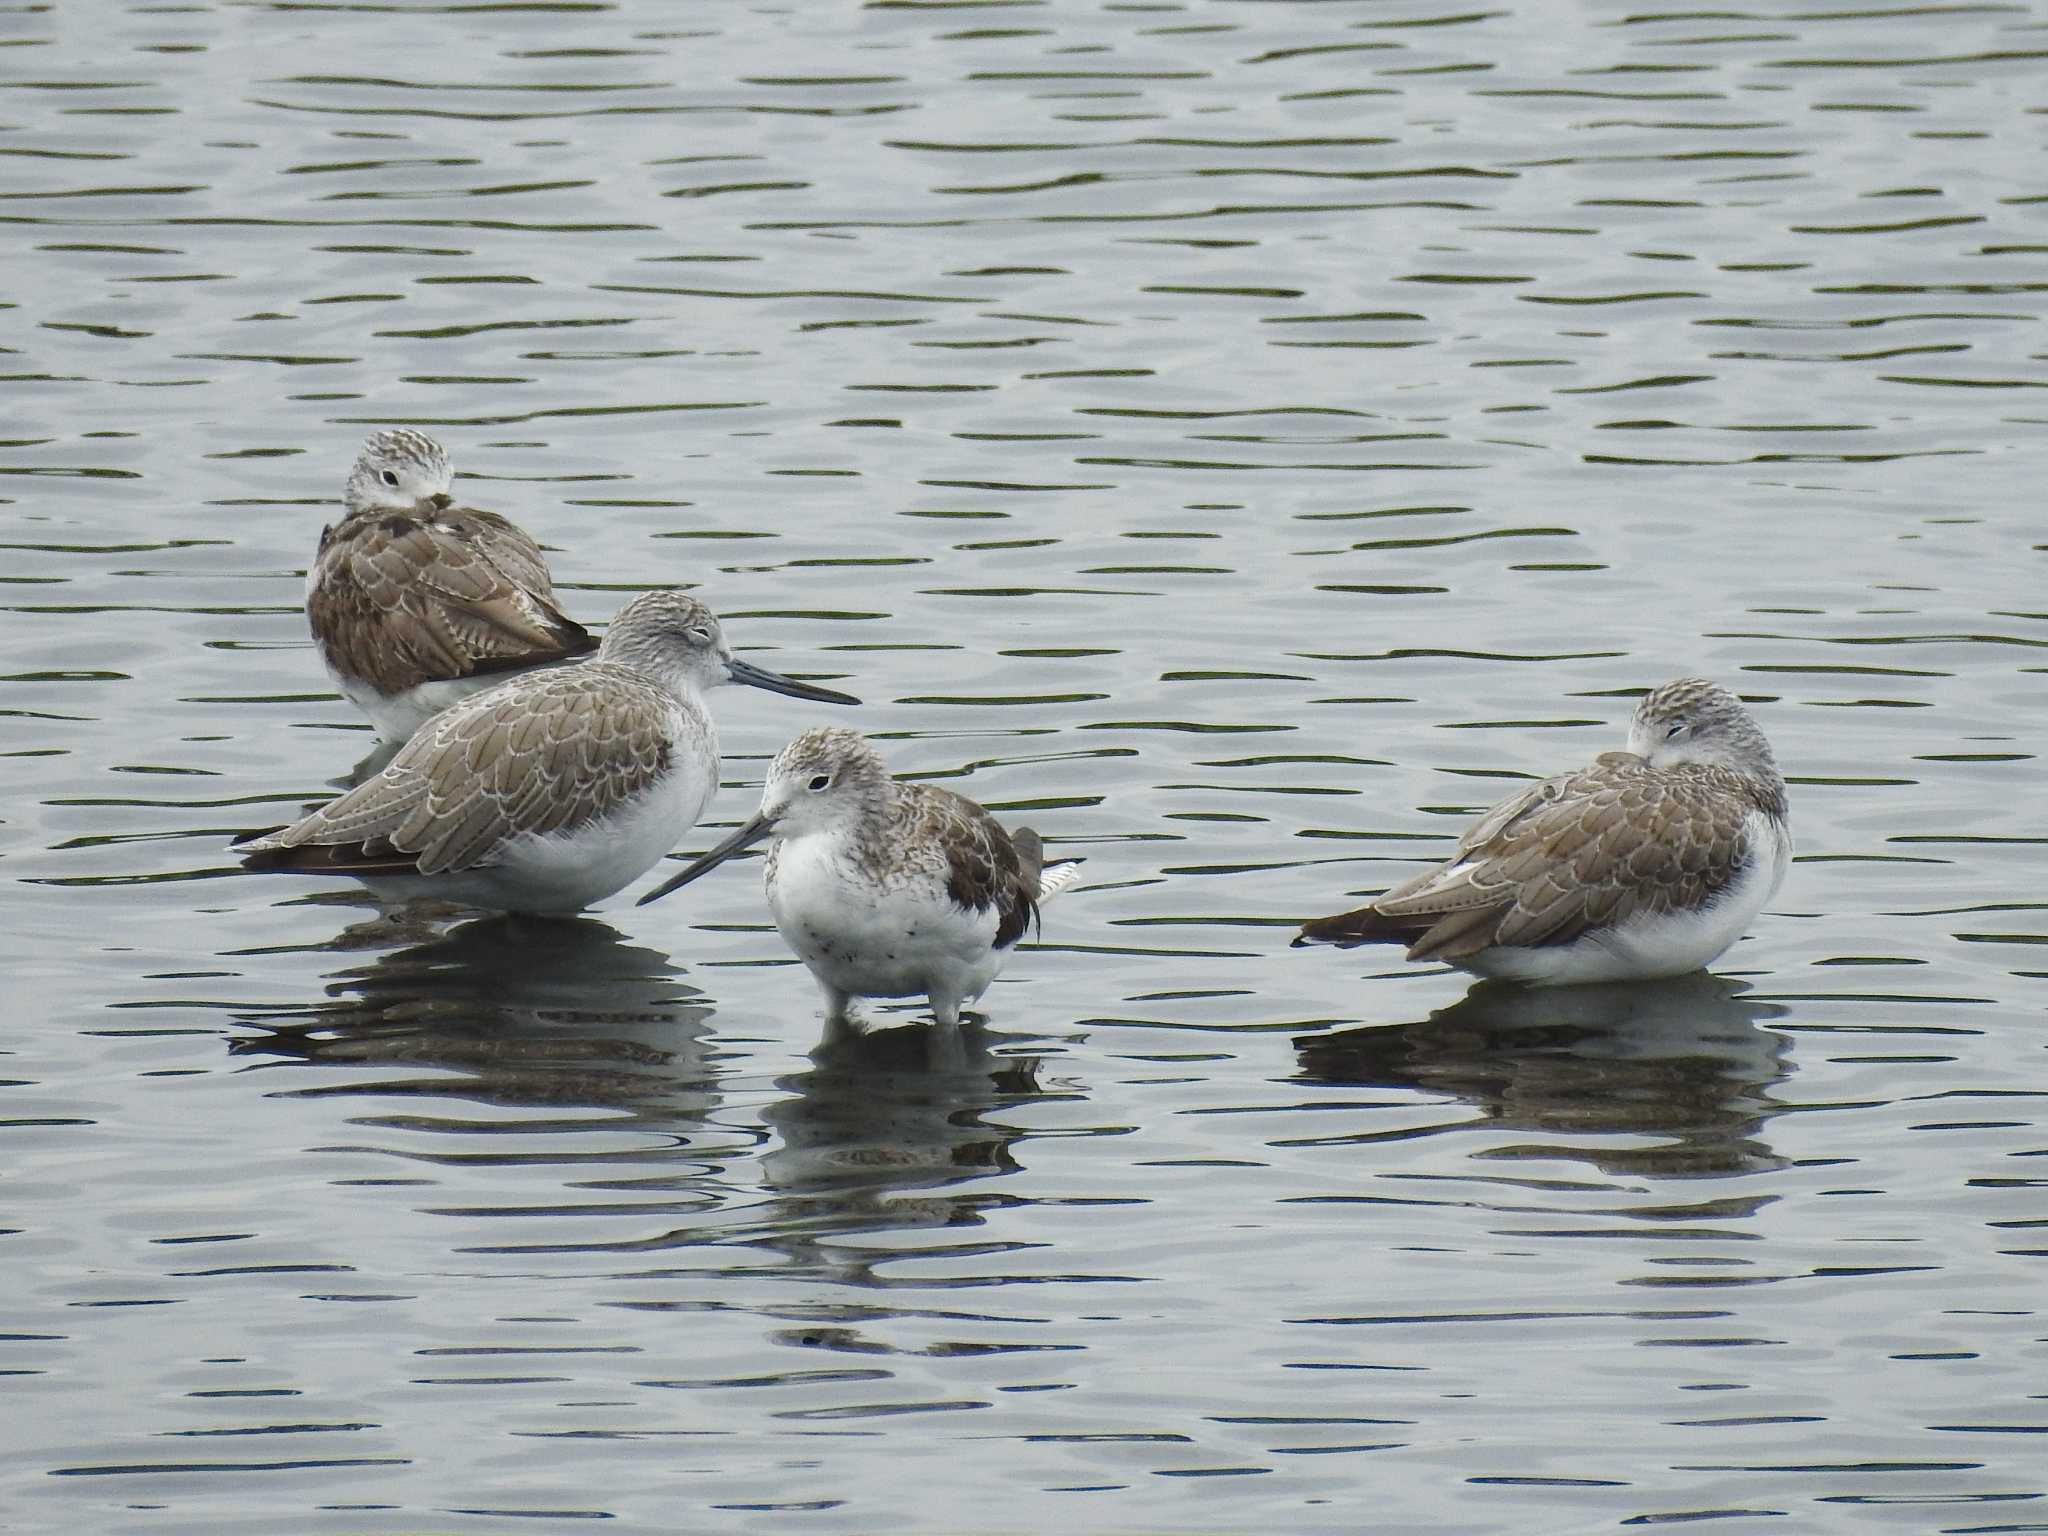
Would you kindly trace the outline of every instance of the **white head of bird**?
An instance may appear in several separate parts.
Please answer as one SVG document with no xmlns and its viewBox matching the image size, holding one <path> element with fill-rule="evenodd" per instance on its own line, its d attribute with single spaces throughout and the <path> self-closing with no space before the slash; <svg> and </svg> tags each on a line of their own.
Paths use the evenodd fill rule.
<svg viewBox="0 0 2048 1536">
<path fill-rule="evenodd" d="M 1736 695 L 1725 687 L 1703 678 L 1682 678 L 1657 687 L 1642 699 L 1631 721 L 1627 750 L 1662 769 L 1697 762 L 1772 780 L 1779 774 L 1768 741 Z"/>
<path fill-rule="evenodd" d="M 766 779 L 758 819 L 767 823 L 778 837 L 788 838 L 852 828 L 877 806 L 886 804 L 896 785 L 879 753 L 859 732 L 843 727 L 817 727 L 802 732 L 776 758 Z"/>
<path fill-rule="evenodd" d="M 814 835 L 839 836 L 860 843 L 865 821 L 879 813 L 885 816 L 900 790 L 880 755 L 859 732 L 842 727 L 815 727 L 802 732 L 780 752 L 768 771 L 759 811 L 723 841 L 643 897 L 637 903 L 643 906 L 698 878 L 738 852 L 772 837 L 782 841 Z"/>
<path fill-rule="evenodd" d="M 823 702 L 858 703 L 851 696 L 813 684 L 801 683 L 735 657 L 716 616 L 702 601 L 674 589 L 658 589 L 638 596 L 621 609 L 606 632 L 595 659 L 628 666 L 678 694 L 736 683 L 794 697 Z"/>
<path fill-rule="evenodd" d="M 350 513 L 376 512 L 429 514 L 452 506 L 452 472 L 446 452 L 435 439 L 417 431 L 401 428 L 380 430 L 367 439 L 346 481 L 343 500 Z"/>
</svg>

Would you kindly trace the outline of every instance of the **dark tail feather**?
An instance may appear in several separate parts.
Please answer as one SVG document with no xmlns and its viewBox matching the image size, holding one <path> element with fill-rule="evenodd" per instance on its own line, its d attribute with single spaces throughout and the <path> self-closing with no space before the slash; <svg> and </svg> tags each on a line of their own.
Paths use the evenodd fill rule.
<svg viewBox="0 0 2048 1536">
<path fill-rule="evenodd" d="M 1039 881 L 1043 867 L 1043 851 L 1041 838 L 1032 828 L 1018 827 L 1009 832 L 1010 841 L 1018 857 L 1021 870 L 1027 885 L 1035 889 Z"/>
<path fill-rule="evenodd" d="M 308 874 L 339 874 L 363 876 L 418 874 L 417 858 L 388 849 L 374 852 L 361 843 L 341 845 L 304 844 L 295 846 L 248 849 L 240 854 L 244 870 L 251 872 L 288 872 Z M 237 846 L 248 839 L 236 839 Z"/>
<path fill-rule="evenodd" d="M 1025 892 L 1029 893 L 1025 903 L 1033 927 L 1040 927 L 1040 906 L 1062 890 L 1077 877 L 1082 859 L 1078 857 L 1062 857 L 1046 862 L 1041 838 L 1032 828 L 1020 827 L 1009 832 L 1012 846 L 1017 855 Z M 1024 924 L 1020 920 L 1016 933 L 1005 939 L 1005 928 L 999 928 L 997 939 L 999 947 L 1021 936 Z"/>
<path fill-rule="evenodd" d="M 1320 943 L 1328 943 L 1348 947 L 1366 943 L 1387 942 L 1408 945 L 1416 937 L 1416 927 L 1412 922 L 1400 923 L 1384 916 L 1369 905 L 1351 911 L 1308 921 L 1292 942 L 1294 947 Z"/>
<path fill-rule="evenodd" d="M 471 661 L 465 675 L 477 677 L 530 670 L 540 665 L 556 665 L 583 658 L 598 650 L 600 641 L 581 626 L 557 613 L 549 629 L 557 648 L 552 652 L 531 650 L 511 655 L 476 658 Z"/>
</svg>

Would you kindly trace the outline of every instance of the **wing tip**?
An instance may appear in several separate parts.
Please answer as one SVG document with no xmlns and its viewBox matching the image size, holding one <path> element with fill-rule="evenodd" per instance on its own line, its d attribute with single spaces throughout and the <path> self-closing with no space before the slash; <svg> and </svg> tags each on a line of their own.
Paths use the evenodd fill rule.
<svg viewBox="0 0 2048 1536">
<path fill-rule="evenodd" d="M 450 677 L 493 677 L 564 665 L 593 657 L 601 645 L 600 639 L 572 621 L 564 619 L 568 632 L 554 635 L 555 644 L 545 649 L 534 646 L 512 653 L 486 656 L 469 656 L 464 663 L 464 669 Z"/>
<path fill-rule="evenodd" d="M 234 840 L 230 846 L 240 857 L 244 872 L 342 875 L 364 877 L 421 873 L 413 859 L 391 852 L 371 853 L 364 844 L 278 843 L 268 841 L 287 827 L 264 832 L 247 834 Z"/>
<path fill-rule="evenodd" d="M 251 830 L 238 833 L 231 837 L 229 846 L 243 856 L 268 852 L 274 845 L 269 841 L 289 829 L 286 825 Z"/>
<path fill-rule="evenodd" d="M 1371 905 L 1306 921 L 1289 946 L 1297 948 L 1326 944 L 1348 947 L 1375 942 L 1410 943 L 1414 934 L 1399 930 L 1387 917 Z"/>
</svg>

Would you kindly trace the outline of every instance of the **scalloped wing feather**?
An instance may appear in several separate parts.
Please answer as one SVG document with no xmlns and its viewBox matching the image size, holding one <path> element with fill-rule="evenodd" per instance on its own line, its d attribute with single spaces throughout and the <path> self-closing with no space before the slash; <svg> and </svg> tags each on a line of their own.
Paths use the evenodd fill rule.
<svg viewBox="0 0 2048 1536">
<path fill-rule="evenodd" d="M 348 869 L 354 865 L 390 873 L 394 856 L 405 858 L 404 867 L 428 875 L 488 866 L 496 849 L 515 836 L 573 831 L 650 788 L 669 768 L 677 704 L 660 689 L 622 668 L 594 661 L 571 672 L 539 675 L 478 695 L 443 712 L 422 728 L 381 773 L 289 827 L 244 846 L 245 853 L 263 856 L 262 868 Z M 295 862 L 286 850 L 318 850 Z"/>
<path fill-rule="evenodd" d="M 1585 770 L 1544 781 L 1489 814 L 1453 860 L 1382 896 L 1371 907 L 1411 931 L 1411 957 L 1456 959 L 1493 946 L 1534 947 L 1572 942 L 1589 931 L 1704 902 L 1738 873 L 1748 854 L 1744 832 L 1750 801 L 1738 776 L 1703 764 L 1658 770 L 1629 753 L 1608 753 Z"/>
<path fill-rule="evenodd" d="M 1585 769 L 1544 780 L 1498 803 L 1462 837 L 1453 858 L 1398 885 L 1364 907 L 1304 925 L 1303 940 L 1353 943 L 1391 940 L 1408 944 L 1410 958 L 1456 961 L 1496 946 L 1533 947 L 1568 944 L 1595 930 L 1649 915 L 1702 904 L 1739 872 L 1749 855 L 1744 828 L 1753 800 L 1742 779 L 1723 769 L 1697 764 L 1660 770 L 1628 752 L 1605 753 Z"/>
<path fill-rule="evenodd" d="M 1016 943 L 1036 918 L 1041 855 L 1038 837 L 1025 828 L 1013 837 L 979 804 L 942 787 L 924 783 L 900 786 L 905 842 L 913 846 L 929 837 L 945 852 L 945 890 L 953 902 L 967 911 L 994 911 L 997 917 L 996 948 L 1007 948 Z"/>
<path fill-rule="evenodd" d="M 397 693 L 426 682 L 567 659 L 594 650 L 596 640 L 556 608 L 544 557 L 528 535 L 496 514 L 464 509 L 428 518 L 403 514 L 361 514 L 344 520 L 324 533 L 306 605 L 314 635 L 338 671 L 365 679 L 384 693 Z"/>
</svg>

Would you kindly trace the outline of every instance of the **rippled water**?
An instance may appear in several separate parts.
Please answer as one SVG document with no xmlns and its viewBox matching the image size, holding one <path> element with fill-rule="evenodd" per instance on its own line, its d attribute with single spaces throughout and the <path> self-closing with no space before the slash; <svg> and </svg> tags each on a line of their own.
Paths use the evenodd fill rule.
<svg viewBox="0 0 2048 1536">
<path fill-rule="evenodd" d="M 67 4 L 0 19 L 1 300 L 0 951 L 11 1005 L 0 1041 L 0 1500 L 9 1529 L 384 1532 L 611 1527 L 636 1530 L 1573 1531 L 1684 1521 L 1727 1530 L 2048 1531 L 2042 731 L 2046 16 L 2006 3 L 1771 11 L 1366 3 L 331 6 Z M 815 992 L 775 937 L 747 866 L 643 911 L 617 897 L 587 920 L 396 927 L 344 892 L 232 874 L 225 840 L 318 798 L 370 743 L 316 667 L 298 608 L 303 567 L 360 438 L 399 421 L 447 441 L 465 494 L 548 541 L 572 613 L 597 622 L 646 584 L 695 586 L 765 662 L 853 687 L 895 767 L 963 788 L 1091 862 L 985 1001 L 990 1027 L 947 1057 L 898 1009 L 866 1037 L 820 1046 Z M 1379 954 L 1287 951 L 1293 921 L 1405 874 L 1513 783 L 1618 743 L 1634 690 L 1694 670 L 1741 688 L 1792 776 L 1799 862 L 1719 977 L 1532 1000 Z M 717 824 L 736 823 L 802 707 L 733 689 Z"/>
</svg>

